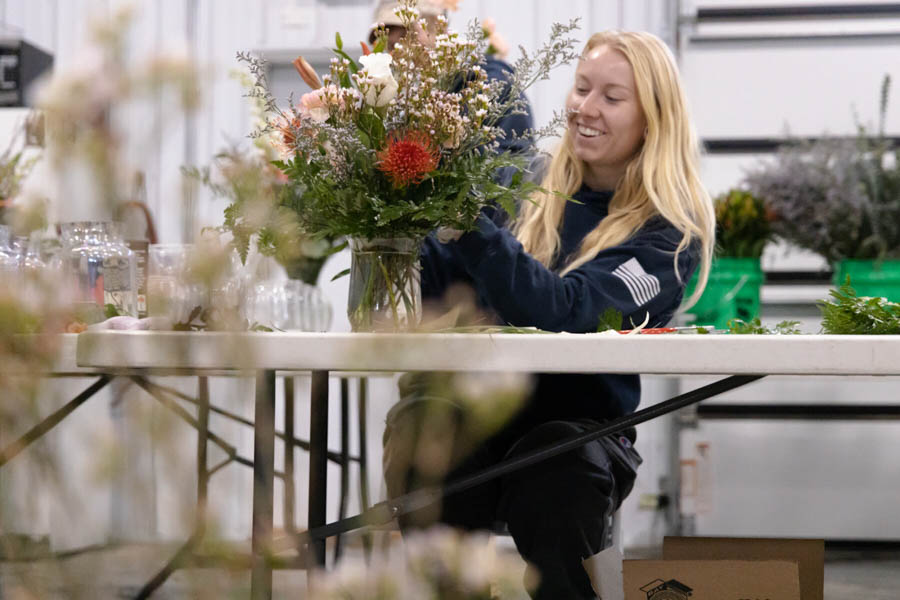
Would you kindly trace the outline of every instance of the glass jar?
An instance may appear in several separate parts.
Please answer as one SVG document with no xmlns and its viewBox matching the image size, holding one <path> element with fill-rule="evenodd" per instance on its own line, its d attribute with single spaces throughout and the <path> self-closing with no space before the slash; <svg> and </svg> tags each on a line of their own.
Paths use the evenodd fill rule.
<svg viewBox="0 0 900 600">
<path fill-rule="evenodd" d="M 10 235 L 9 228 L 4 225 L 0 225 L 0 273 L 13 275 L 17 270 L 18 262 L 16 254 L 10 244 Z"/>
<path fill-rule="evenodd" d="M 43 233 L 40 231 L 35 231 L 30 234 L 25 251 L 19 262 L 20 269 L 32 272 L 42 272 L 45 268 L 45 262 L 41 259 L 42 249 L 42 243 Z"/>
<path fill-rule="evenodd" d="M 108 222 L 75 222 L 61 224 L 62 248 L 57 256 L 57 264 L 72 293 L 76 317 L 82 322 L 91 323 L 115 316 L 137 316 L 136 305 L 136 289 L 134 255 L 123 241 L 116 224 Z"/>
<path fill-rule="evenodd" d="M 348 303 L 348 317 L 353 331 L 398 331 L 411 330 L 418 326 L 421 316 L 421 294 L 419 264 L 420 240 L 404 238 L 388 239 L 355 239 L 350 240 L 350 247 L 352 251 Z"/>
</svg>

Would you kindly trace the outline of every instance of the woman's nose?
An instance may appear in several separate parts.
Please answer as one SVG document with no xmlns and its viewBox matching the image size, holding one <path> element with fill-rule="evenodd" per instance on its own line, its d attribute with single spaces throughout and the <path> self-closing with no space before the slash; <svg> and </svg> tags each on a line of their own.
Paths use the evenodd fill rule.
<svg viewBox="0 0 900 600">
<path fill-rule="evenodd" d="M 582 100 L 579 106 L 576 107 L 576 111 L 580 114 L 592 118 L 600 116 L 600 104 L 592 94 Z"/>
</svg>

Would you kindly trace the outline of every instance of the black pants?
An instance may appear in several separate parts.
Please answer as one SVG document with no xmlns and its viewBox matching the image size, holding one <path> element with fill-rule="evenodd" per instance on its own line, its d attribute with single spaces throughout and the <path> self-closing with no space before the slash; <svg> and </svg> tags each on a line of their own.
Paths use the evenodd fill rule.
<svg viewBox="0 0 900 600">
<path fill-rule="evenodd" d="M 400 526 L 405 530 L 440 522 L 465 529 L 496 530 L 505 524 L 521 555 L 539 574 L 538 588 L 529 592 L 535 599 L 594 599 L 595 595 L 582 561 L 611 545 L 611 516 L 632 487 L 640 459 L 625 437 L 616 435 L 592 442 L 580 448 L 449 497 L 438 506 L 418 511 L 400 519 Z M 384 437 L 384 470 L 389 495 L 393 498 L 411 490 L 476 473 L 506 458 L 547 446 L 598 426 L 595 420 L 547 421 L 523 431 L 504 430 L 475 445 L 459 425 L 463 421 L 458 407 L 447 401 L 433 399 L 402 400 L 389 414 Z"/>
</svg>

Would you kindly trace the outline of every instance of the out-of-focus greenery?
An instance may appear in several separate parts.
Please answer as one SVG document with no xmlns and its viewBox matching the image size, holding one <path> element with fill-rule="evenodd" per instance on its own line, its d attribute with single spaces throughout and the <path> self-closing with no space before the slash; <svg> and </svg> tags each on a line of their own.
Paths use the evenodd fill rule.
<svg viewBox="0 0 900 600">
<path fill-rule="evenodd" d="M 224 212 L 224 223 L 217 229 L 231 235 L 231 243 L 245 262 L 255 239 L 256 249 L 263 255 L 272 256 L 285 267 L 289 277 L 315 285 L 320 271 L 327 258 L 346 246 L 336 238 L 315 238 L 307 234 L 301 227 L 295 212 L 279 204 L 278 199 L 286 182 L 283 175 L 259 152 L 244 152 L 237 148 L 230 148 L 216 155 L 212 166 L 200 168 L 186 167 L 182 169 L 185 174 L 202 182 L 218 197 L 230 201 Z"/>
<path fill-rule="evenodd" d="M 758 317 L 748 322 L 738 319 L 732 319 L 728 321 L 729 334 L 763 334 L 786 335 L 793 335 L 802 333 L 799 328 L 799 321 L 790 321 L 786 320 L 778 323 L 772 329 L 763 325 Z"/>
<path fill-rule="evenodd" d="M 762 199 L 743 189 L 733 188 L 715 199 L 717 255 L 722 257 L 745 258 L 759 258 L 765 245 L 773 236 L 771 223 L 775 215 L 767 210 Z"/>
</svg>

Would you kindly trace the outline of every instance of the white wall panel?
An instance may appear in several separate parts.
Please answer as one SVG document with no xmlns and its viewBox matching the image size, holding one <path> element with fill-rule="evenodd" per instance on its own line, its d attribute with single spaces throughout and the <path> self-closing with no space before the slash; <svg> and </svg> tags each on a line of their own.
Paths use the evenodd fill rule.
<svg viewBox="0 0 900 600">
<path fill-rule="evenodd" d="M 809 42 L 718 43 L 696 44 L 682 55 L 682 70 L 688 85 L 692 111 L 700 134 L 705 137 L 781 137 L 789 130 L 792 135 L 855 134 L 854 107 L 862 121 L 873 127 L 877 121 L 880 86 L 884 74 L 890 74 L 894 83 L 900 81 L 900 37 L 894 40 Z M 898 87 L 894 84 L 894 101 L 888 114 L 887 132 L 900 132 L 900 110 L 897 105 Z"/>
</svg>

